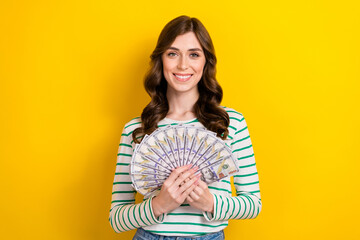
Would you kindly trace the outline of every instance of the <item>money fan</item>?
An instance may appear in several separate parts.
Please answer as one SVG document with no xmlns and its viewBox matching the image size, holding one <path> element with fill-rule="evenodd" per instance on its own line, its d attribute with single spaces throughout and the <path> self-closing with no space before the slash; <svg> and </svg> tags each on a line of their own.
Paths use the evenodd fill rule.
<svg viewBox="0 0 360 240">
<path fill-rule="evenodd" d="M 146 196 L 156 193 L 171 173 L 173 168 L 190 164 L 199 167 L 196 173 L 201 173 L 201 179 L 208 184 L 237 173 L 238 169 L 234 157 L 230 148 L 226 145 L 224 141 L 217 137 L 215 133 L 204 128 L 198 127 L 191 125 L 181 125 L 168 125 L 167 127 L 157 128 L 154 132 L 149 135 L 145 135 L 140 144 L 136 144 L 130 165 L 130 172 L 133 187 L 140 193 Z"/>
</svg>

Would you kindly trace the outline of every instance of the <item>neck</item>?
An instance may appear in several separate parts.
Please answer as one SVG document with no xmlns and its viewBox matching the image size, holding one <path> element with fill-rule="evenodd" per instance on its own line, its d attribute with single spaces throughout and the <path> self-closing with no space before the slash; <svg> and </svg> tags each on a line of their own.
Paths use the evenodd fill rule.
<svg viewBox="0 0 360 240">
<path fill-rule="evenodd" d="M 195 90 L 197 91 L 189 92 L 185 92 L 181 93 L 172 91 L 168 88 L 167 94 L 167 98 L 169 106 L 169 110 L 167 116 L 169 118 L 176 120 L 186 120 L 191 119 L 196 117 L 194 110 L 194 106 L 199 97 L 199 93 L 196 87 Z"/>
</svg>

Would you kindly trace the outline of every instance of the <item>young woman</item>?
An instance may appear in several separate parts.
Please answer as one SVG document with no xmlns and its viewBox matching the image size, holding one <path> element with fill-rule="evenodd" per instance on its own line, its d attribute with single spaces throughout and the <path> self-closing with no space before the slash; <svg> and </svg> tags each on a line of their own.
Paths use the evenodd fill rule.
<svg viewBox="0 0 360 240">
<path fill-rule="evenodd" d="M 145 107 L 140 117 L 134 118 L 125 125 L 121 137 L 113 186 L 111 207 L 109 221 L 115 232 L 121 232 L 138 228 L 133 239 L 163 239 L 166 235 L 168 240 L 178 237 L 193 239 L 224 239 L 223 229 L 227 226 L 229 219 L 248 219 L 257 217 L 261 209 L 261 203 L 258 177 L 252 145 L 246 123 L 242 114 L 231 108 L 220 106 L 222 98 L 222 90 L 216 79 L 216 58 L 212 41 L 206 29 L 198 19 L 185 16 L 180 16 L 169 22 L 161 32 L 156 47 L 151 56 L 151 67 L 145 78 L 145 88 L 151 99 L 150 103 Z M 232 197 L 230 177 L 208 185 L 195 174 L 196 169 L 189 165 L 180 167 L 174 170 L 163 184 L 159 193 L 144 200 L 140 204 L 135 204 L 135 191 L 131 185 L 129 165 L 135 145 L 140 142 L 144 134 L 151 134 L 156 128 L 178 123 L 204 126 L 209 130 L 214 132 L 230 146 L 237 161 L 240 172 L 233 177 L 237 195 Z"/>
</svg>

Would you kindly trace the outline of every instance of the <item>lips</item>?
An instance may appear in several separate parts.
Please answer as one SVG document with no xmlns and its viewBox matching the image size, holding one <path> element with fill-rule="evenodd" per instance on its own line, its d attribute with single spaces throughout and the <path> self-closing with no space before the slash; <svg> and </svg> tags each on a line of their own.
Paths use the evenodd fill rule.
<svg viewBox="0 0 360 240">
<path fill-rule="evenodd" d="M 180 74 L 176 73 L 175 75 L 175 73 L 173 74 L 178 81 L 180 81 L 184 82 L 189 80 L 193 74 Z"/>
</svg>

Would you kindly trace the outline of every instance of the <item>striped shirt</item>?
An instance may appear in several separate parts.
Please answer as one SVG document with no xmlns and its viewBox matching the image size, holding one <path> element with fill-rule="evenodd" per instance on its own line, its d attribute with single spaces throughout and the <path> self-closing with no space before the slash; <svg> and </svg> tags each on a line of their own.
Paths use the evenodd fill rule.
<svg viewBox="0 0 360 240">
<path fill-rule="evenodd" d="M 150 232 L 161 235 L 174 236 L 185 236 L 202 235 L 223 230 L 228 224 L 228 219 L 251 219 L 257 217 L 261 210 L 262 206 L 259 187 L 259 181 L 252 144 L 246 122 L 242 114 L 228 107 L 224 107 L 230 117 L 229 134 L 225 142 L 231 149 L 236 159 L 239 170 L 238 174 L 233 176 L 233 181 L 236 191 L 236 196 L 232 196 L 230 177 L 224 178 L 218 182 L 210 183 L 208 187 L 214 199 L 214 213 L 204 212 L 194 208 L 187 204 L 183 204 L 175 210 L 161 215 L 157 218 L 154 215 L 152 208 L 152 200 L 153 196 L 143 200 L 141 203 L 135 204 L 135 196 L 136 192 L 131 184 L 130 169 L 130 163 L 135 144 L 132 138 L 132 132 L 137 128 L 141 126 L 141 119 L 138 117 L 131 120 L 125 126 L 122 133 L 117 156 L 117 161 L 112 193 L 112 199 L 109 219 L 111 227 L 118 233 L 141 227 Z M 203 126 L 196 118 L 188 121 L 177 121 L 165 118 L 158 123 L 158 127 L 163 127 L 170 124 L 175 125 L 180 123 L 185 124 L 191 124 L 197 126 Z"/>
</svg>

